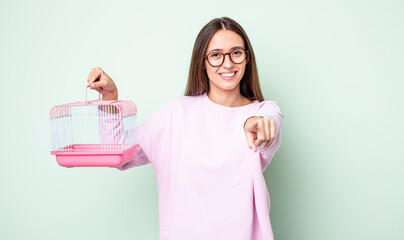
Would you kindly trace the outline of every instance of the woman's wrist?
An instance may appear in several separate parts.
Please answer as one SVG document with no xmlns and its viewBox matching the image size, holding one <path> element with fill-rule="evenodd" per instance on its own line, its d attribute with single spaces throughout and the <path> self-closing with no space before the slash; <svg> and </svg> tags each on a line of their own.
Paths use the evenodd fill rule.
<svg viewBox="0 0 404 240">
<path fill-rule="evenodd" d="M 102 100 L 118 100 L 118 93 L 116 89 L 115 91 L 107 93 L 102 95 Z"/>
</svg>

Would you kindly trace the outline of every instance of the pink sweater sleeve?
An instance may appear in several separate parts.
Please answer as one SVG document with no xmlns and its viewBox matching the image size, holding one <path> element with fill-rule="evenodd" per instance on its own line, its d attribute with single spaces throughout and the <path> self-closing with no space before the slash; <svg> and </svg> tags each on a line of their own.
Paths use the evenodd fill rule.
<svg viewBox="0 0 404 240">
<path fill-rule="evenodd" d="M 152 113 L 150 117 L 141 125 L 137 129 L 137 137 L 139 146 L 136 150 L 135 158 L 119 168 L 121 170 L 125 170 L 134 167 L 140 166 L 149 163 L 151 163 L 156 170 L 158 170 L 159 163 L 158 158 L 155 157 L 153 153 L 157 150 L 155 146 L 165 145 L 161 143 L 161 136 L 169 131 L 168 123 L 171 122 L 173 101 L 169 101 L 169 102 L 165 104 Z"/>
<path fill-rule="evenodd" d="M 133 131 L 126 131 L 121 123 L 121 119 L 116 115 L 104 112 L 100 109 L 99 114 L 100 140 L 102 144 L 126 144 L 134 141 L 133 139 L 137 137 L 133 135 Z M 136 148 L 135 157 L 126 163 L 116 168 L 120 170 L 125 170 L 130 168 L 147 164 L 149 161 L 142 147 L 148 147 L 149 143 L 149 137 L 147 125 L 145 124 L 136 129 L 139 146 Z"/>
<path fill-rule="evenodd" d="M 264 148 L 264 144 L 258 147 L 258 151 L 260 152 L 262 171 L 266 169 L 270 163 L 275 153 L 278 149 L 280 147 L 281 141 L 282 125 L 282 121 L 284 116 L 280 109 L 275 101 L 264 101 L 260 103 L 258 111 L 256 116 L 261 116 L 274 121 L 275 123 L 276 133 L 274 141 L 269 148 Z"/>
<path fill-rule="evenodd" d="M 117 168 L 120 170 L 127 170 L 127 169 L 147 164 L 149 161 L 148 154 L 146 154 L 148 148 L 149 150 L 150 146 L 150 136 L 148 127 L 146 123 L 137 128 L 138 143 L 139 145 L 136 149 L 135 155 L 134 159 L 133 159 L 119 167 Z"/>
</svg>

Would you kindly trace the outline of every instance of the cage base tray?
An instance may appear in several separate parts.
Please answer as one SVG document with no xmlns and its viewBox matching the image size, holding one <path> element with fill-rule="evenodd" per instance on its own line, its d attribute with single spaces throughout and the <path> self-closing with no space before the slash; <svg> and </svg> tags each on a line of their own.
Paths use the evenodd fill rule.
<svg viewBox="0 0 404 240">
<path fill-rule="evenodd" d="M 52 151 L 51 154 L 56 156 L 57 163 L 61 166 L 69 168 L 76 167 L 107 167 L 116 168 L 129 161 L 135 157 L 135 150 L 139 145 L 137 145 L 123 149 L 119 150 L 114 150 L 99 152 L 93 150 L 98 146 L 86 147 L 86 148 L 75 146 L 72 147 L 71 151 Z"/>
</svg>

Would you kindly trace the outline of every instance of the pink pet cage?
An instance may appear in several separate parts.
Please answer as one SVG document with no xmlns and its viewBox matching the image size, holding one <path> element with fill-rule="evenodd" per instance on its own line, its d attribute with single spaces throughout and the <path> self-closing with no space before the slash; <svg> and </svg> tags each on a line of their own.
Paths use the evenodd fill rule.
<svg viewBox="0 0 404 240">
<path fill-rule="evenodd" d="M 104 101 L 100 100 L 92 101 L 87 101 L 87 87 L 86 89 L 86 98 L 84 102 L 79 102 L 61 105 L 53 107 L 50 112 L 51 128 L 51 154 L 56 156 L 57 163 L 62 166 L 67 167 L 117 167 L 131 160 L 135 155 L 135 150 L 137 146 L 136 125 L 136 117 L 137 109 L 135 104 L 130 101 Z"/>
</svg>

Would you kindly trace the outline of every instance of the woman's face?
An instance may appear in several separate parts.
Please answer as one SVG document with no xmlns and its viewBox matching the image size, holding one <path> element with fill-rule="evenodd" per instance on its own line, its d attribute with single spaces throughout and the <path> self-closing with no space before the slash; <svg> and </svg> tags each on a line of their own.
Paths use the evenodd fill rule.
<svg viewBox="0 0 404 240">
<path fill-rule="evenodd" d="M 209 79 L 210 87 L 210 91 L 221 92 L 225 91 L 228 92 L 235 92 L 240 93 L 239 84 L 244 74 L 247 60 L 242 62 L 243 63 L 236 64 L 231 61 L 229 55 L 225 55 L 223 64 L 218 67 L 213 67 L 205 60 L 206 71 Z M 208 45 L 206 55 L 212 52 L 228 53 L 235 49 L 240 48 L 245 49 L 244 42 L 241 36 L 234 32 L 229 30 L 218 30 L 212 37 Z"/>
</svg>

